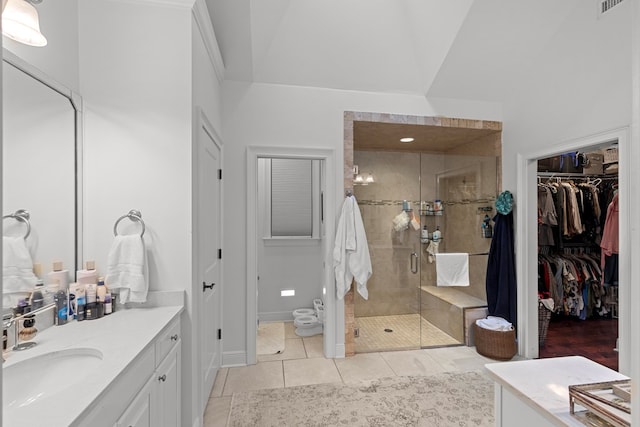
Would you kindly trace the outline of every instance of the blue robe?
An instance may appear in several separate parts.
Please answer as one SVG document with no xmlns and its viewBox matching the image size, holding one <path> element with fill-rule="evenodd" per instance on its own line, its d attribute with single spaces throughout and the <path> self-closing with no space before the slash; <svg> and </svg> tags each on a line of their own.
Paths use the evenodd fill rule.
<svg viewBox="0 0 640 427">
<path fill-rule="evenodd" d="M 517 320 L 517 291 L 516 280 L 513 223 L 513 212 L 506 215 L 498 214 L 494 217 L 494 232 L 488 257 L 486 279 L 486 290 L 489 315 L 501 317 L 512 323 L 515 328 Z"/>
</svg>

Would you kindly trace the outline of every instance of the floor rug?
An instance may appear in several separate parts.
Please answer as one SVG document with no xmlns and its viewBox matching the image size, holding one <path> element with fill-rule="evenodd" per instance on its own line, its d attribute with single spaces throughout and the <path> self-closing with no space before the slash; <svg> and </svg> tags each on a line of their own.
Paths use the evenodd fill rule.
<svg viewBox="0 0 640 427">
<path fill-rule="evenodd" d="M 314 427 L 337 426 L 366 426 L 370 427 L 409 426 L 429 427 L 452 426 L 462 427 L 471 426 L 494 426 L 494 383 L 479 372 L 457 372 L 420 377 L 416 376 L 392 377 L 350 385 L 338 383 L 303 386 L 237 393 L 233 395 L 227 426 L 299 426 Z"/>
<path fill-rule="evenodd" d="M 285 330 L 283 322 L 275 322 L 271 323 L 260 323 L 257 336 L 257 355 L 270 355 L 282 353 L 285 348 Z"/>
</svg>

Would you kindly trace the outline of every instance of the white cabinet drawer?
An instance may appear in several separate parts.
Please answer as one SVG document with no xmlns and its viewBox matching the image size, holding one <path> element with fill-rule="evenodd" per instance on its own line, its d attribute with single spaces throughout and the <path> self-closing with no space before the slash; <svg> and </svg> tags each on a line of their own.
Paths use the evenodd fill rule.
<svg viewBox="0 0 640 427">
<path fill-rule="evenodd" d="M 160 334 L 155 345 L 155 354 L 156 366 L 161 362 L 175 345 L 181 340 L 180 332 L 180 324 L 179 320 L 173 320 Z"/>
</svg>

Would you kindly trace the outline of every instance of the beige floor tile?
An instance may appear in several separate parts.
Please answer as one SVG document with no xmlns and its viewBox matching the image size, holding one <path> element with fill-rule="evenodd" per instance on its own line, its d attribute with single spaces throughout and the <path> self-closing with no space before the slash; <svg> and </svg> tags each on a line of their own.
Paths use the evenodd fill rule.
<svg viewBox="0 0 640 427">
<path fill-rule="evenodd" d="M 335 363 L 342 378 L 345 383 L 351 383 L 376 379 L 396 376 L 395 372 L 391 369 L 380 353 L 367 353 L 363 354 L 357 354 L 351 357 L 340 359 L 336 359 Z"/>
<path fill-rule="evenodd" d="M 431 350 L 412 350 L 410 351 L 384 352 L 381 356 L 398 376 L 425 376 L 444 372 L 447 370 L 430 355 Z"/>
<path fill-rule="evenodd" d="M 270 361 L 243 367 L 229 368 L 226 383 L 223 392 L 223 396 L 229 396 L 236 392 L 254 390 L 284 387 L 284 382 L 282 361 Z"/>
<path fill-rule="evenodd" d="M 324 358 L 323 343 L 323 335 L 317 335 L 319 336 L 307 337 L 302 339 L 305 347 L 307 358 Z"/>
<path fill-rule="evenodd" d="M 220 368 L 217 373 L 213 388 L 211 392 L 210 397 L 221 397 L 222 395 L 227 376 L 228 372 L 228 368 Z"/>
<path fill-rule="evenodd" d="M 228 417 L 231 407 L 232 397 L 221 397 L 209 399 L 204 415 L 203 426 L 206 427 L 225 427 L 227 424 Z"/>
<path fill-rule="evenodd" d="M 317 358 L 307 359 L 288 360 L 283 362 L 284 366 L 285 386 L 288 387 L 294 386 L 338 382 L 342 381 L 333 359 Z"/>
<path fill-rule="evenodd" d="M 257 355 L 258 362 L 281 360 L 302 359 L 306 358 L 305 347 L 303 343 L 302 338 L 296 338 L 292 339 L 285 339 L 285 350 L 281 354 L 267 355 Z"/>
<path fill-rule="evenodd" d="M 285 339 L 286 339 L 301 338 L 295 334 L 295 327 L 292 320 L 287 322 L 284 322 L 285 328 Z"/>
<path fill-rule="evenodd" d="M 476 352 L 474 347 L 458 346 L 453 347 L 447 347 L 432 349 L 428 350 L 430 356 L 446 369 L 446 371 L 461 371 L 477 369 L 481 369 L 481 366 L 477 368 L 474 367 L 474 363 L 478 363 L 479 360 L 485 359 Z"/>
</svg>

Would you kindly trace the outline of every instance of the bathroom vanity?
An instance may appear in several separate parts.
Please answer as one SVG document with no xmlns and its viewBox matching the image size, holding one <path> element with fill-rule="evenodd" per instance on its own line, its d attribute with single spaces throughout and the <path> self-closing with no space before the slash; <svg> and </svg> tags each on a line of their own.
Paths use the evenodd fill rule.
<svg viewBox="0 0 640 427">
<path fill-rule="evenodd" d="M 563 357 L 518 361 L 490 364 L 484 365 L 495 382 L 495 410 L 496 426 L 542 427 L 547 426 L 585 426 L 580 420 L 570 413 L 569 385 L 586 384 L 629 379 L 627 377 L 602 365 L 580 356 Z"/>
<path fill-rule="evenodd" d="M 97 320 L 75 321 L 63 326 L 50 327 L 33 338 L 39 345 L 26 351 L 5 353 L 5 362 L 3 368 L 3 423 L 14 427 L 40 425 L 44 419 L 49 426 L 180 426 L 181 379 L 180 374 L 181 344 L 180 316 L 183 310 L 183 305 L 166 306 L 123 309 Z"/>
</svg>

